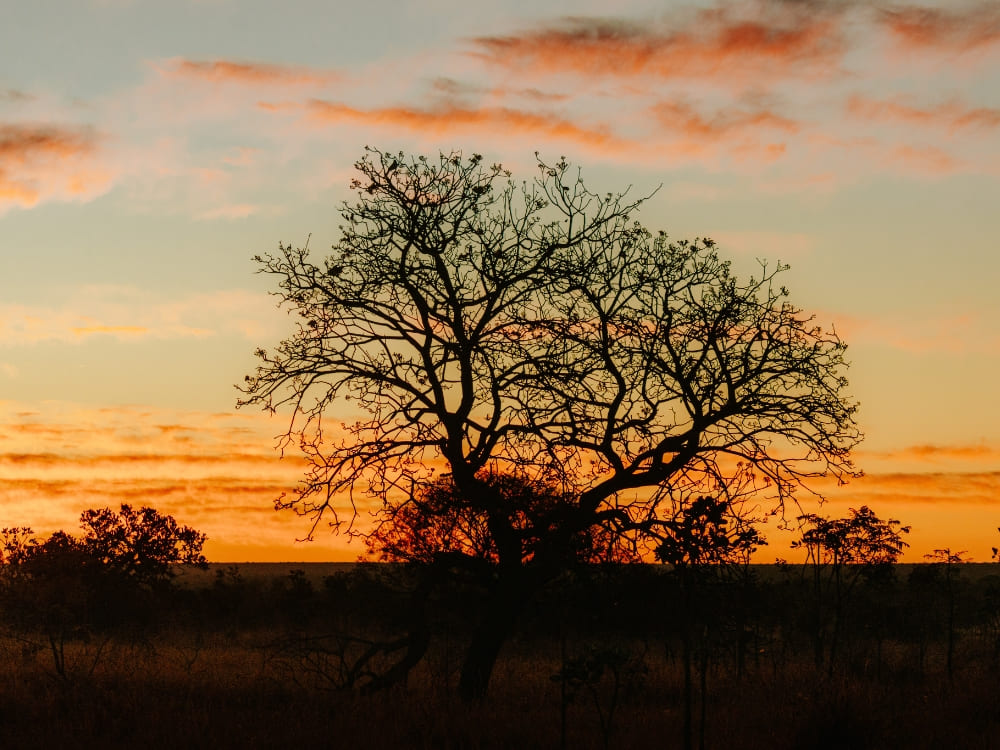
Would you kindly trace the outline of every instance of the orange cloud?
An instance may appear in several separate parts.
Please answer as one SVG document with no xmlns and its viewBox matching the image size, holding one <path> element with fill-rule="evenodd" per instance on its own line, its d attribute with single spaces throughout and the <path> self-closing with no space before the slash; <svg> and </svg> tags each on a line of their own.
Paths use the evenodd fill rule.
<svg viewBox="0 0 1000 750">
<path fill-rule="evenodd" d="M 752 111 L 733 109 L 719 110 L 710 117 L 705 117 L 694 109 L 690 104 L 682 102 L 664 102 L 653 108 L 663 127 L 681 132 L 688 136 L 710 140 L 718 140 L 759 128 L 779 130 L 791 134 L 798 132 L 800 126 L 794 121 L 765 110 Z"/>
<path fill-rule="evenodd" d="M 701 152 L 706 145 L 720 145 L 733 156 L 740 159 L 754 158 L 772 161 L 784 155 L 786 148 L 785 143 L 762 141 L 757 134 L 761 131 L 779 131 L 789 134 L 798 133 L 799 125 L 794 121 L 766 110 L 747 110 L 732 108 L 719 110 L 710 116 L 703 115 L 690 104 L 682 101 L 661 102 L 652 109 L 663 129 L 678 133 L 687 139 L 686 149 L 693 153 Z"/>
<path fill-rule="evenodd" d="M 950 174 L 958 170 L 963 166 L 960 161 L 942 149 L 932 146 L 913 146 L 904 144 L 894 147 L 888 154 L 888 161 L 893 164 L 905 167 L 924 174 L 937 175 Z"/>
<path fill-rule="evenodd" d="M 946 10 L 935 8 L 907 7 L 882 11 L 882 21 L 900 45 L 906 49 L 915 50 L 937 49 L 943 51 L 960 53 L 1000 44 L 1000 9 L 995 2 L 984 2 L 958 10 Z"/>
<path fill-rule="evenodd" d="M 331 71 L 326 71 L 297 66 L 244 62 L 237 62 L 226 60 L 197 61 L 178 58 L 168 61 L 166 68 L 161 70 L 165 75 L 183 77 L 212 82 L 259 85 L 323 85 L 339 79 L 337 75 Z"/>
<path fill-rule="evenodd" d="M 299 105 L 289 101 L 275 102 L 260 101 L 255 105 L 260 109 L 269 112 L 290 112 L 299 110 Z"/>
<path fill-rule="evenodd" d="M 536 88 L 510 88 L 501 86 L 495 87 L 488 87 L 455 80 L 449 77 L 440 76 L 431 81 L 430 88 L 433 95 L 450 100 L 455 100 L 470 96 L 489 96 L 499 98 L 521 98 L 538 103 L 549 102 L 562 102 L 571 98 L 568 94 L 542 91 Z"/>
<path fill-rule="evenodd" d="M 95 336 L 108 336 L 124 340 L 132 340 L 149 337 L 162 338 L 202 338 L 218 332 L 208 328 L 185 325 L 167 311 L 170 306 L 164 305 L 162 310 L 158 310 L 157 306 L 136 304 L 141 310 L 139 318 L 160 317 L 151 325 L 124 325 L 102 322 L 100 318 L 127 319 L 136 317 L 134 310 L 129 310 L 124 303 L 95 304 L 95 316 L 82 315 L 69 307 L 53 309 L 20 305 L 0 305 L 0 342 L 8 346 L 31 344 L 41 341 L 81 342 Z"/>
<path fill-rule="evenodd" d="M 714 78 L 739 81 L 771 75 L 796 77 L 826 75 L 835 69 L 846 49 L 835 12 L 818 12 L 811 8 L 797 12 L 791 4 L 779 3 L 766 7 L 762 17 L 743 18 L 730 6 L 699 11 L 677 30 L 676 24 L 585 18 L 570 18 L 555 26 L 516 35 L 474 38 L 474 55 L 493 65 L 516 69 L 554 73 L 569 72 L 589 76 L 655 76 L 662 79 L 687 78 Z"/>
<path fill-rule="evenodd" d="M 794 232 L 775 232 L 751 230 L 743 231 L 726 231 L 710 232 L 709 236 L 724 249 L 726 253 L 739 253 L 754 257 L 766 257 L 784 261 L 794 257 L 799 257 L 810 254 L 815 244 L 815 238 L 809 234 Z"/>
<path fill-rule="evenodd" d="M 29 345 L 42 341 L 79 343 L 97 335 L 127 340 L 146 338 L 158 339 L 203 338 L 215 335 L 238 335 L 253 340 L 276 336 L 283 332 L 282 316 L 264 294 L 241 290 L 221 290 L 169 299 L 147 290 L 124 286 L 95 285 L 65 289 L 58 307 L 46 307 L 38 305 L 0 304 L 0 345 L 9 346 Z"/>
<path fill-rule="evenodd" d="M 309 115 L 315 120 L 330 123 L 351 122 L 400 128 L 412 131 L 437 134 L 465 130 L 485 130 L 502 133 L 531 133 L 593 147 L 633 147 L 631 143 L 615 137 L 605 128 L 587 129 L 555 116 L 531 113 L 505 107 L 476 109 L 445 105 L 431 111 L 405 107 L 394 107 L 365 110 L 353 108 L 343 104 L 313 99 L 308 104 Z"/>
<path fill-rule="evenodd" d="M 942 352 L 977 352 L 1000 353 L 1000 338 L 986 319 L 970 314 L 958 314 L 933 316 L 890 316 L 865 318 L 838 312 L 823 312 L 816 315 L 820 321 L 833 321 L 838 334 L 851 344 L 869 343 L 915 353 Z"/>
<path fill-rule="evenodd" d="M 852 483 L 850 491 L 845 493 L 873 504 L 879 500 L 887 502 L 924 503 L 943 503 L 958 502 L 988 505 L 994 505 L 1000 490 L 1000 472 L 893 472 L 866 474 L 863 478 Z"/>
<path fill-rule="evenodd" d="M 93 151 L 93 137 L 81 132 L 42 126 L 35 127 L 25 126 L 5 125 L 0 127 L 0 161 L 23 164 L 40 156 L 51 156 L 66 158 L 82 153 L 88 153 Z"/>
<path fill-rule="evenodd" d="M 97 137 L 89 130 L 43 125 L 0 125 L 0 209 L 13 204 L 29 207 L 48 197 L 55 196 L 68 198 L 91 196 L 104 189 L 111 178 L 107 172 L 95 167 L 92 162 L 97 146 Z"/>
<path fill-rule="evenodd" d="M 982 108 L 967 108 L 956 102 L 949 102 L 929 108 L 914 107 L 899 100 L 877 100 L 854 94 L 847 101 L 847 111 L 853 116 L 869 120 L 882 121 L 893 121 L 911 124 L 945 127 L 953 131 L 964 128 L 993 128 L 1000 127 L 1000 109 Z"/>
<path fill-rule="evenodd" d="M 879 459 L 941 463 L 954 461 L 965 462 L 995 462 L 1000 461 L 1000 448 L 986 444 L 964 445 L 944 445 L 923 444 L 910 446 L 897 450 L 869 453 L 859 452 L 859 458 L 868 455 Z"/>
<path fill-rule="evenodd" d="M 21 103 L 32 101 L 36 98 L 35 97 L 25 92 L 15 89 L 8 89 L 4 90 L 0 90 L 0 101 L 5 101 Z"/>
<path fill-rule="evenodd" d="M 100 443 L 85 445 L 86 453 L 68 451 L 16 452 L 0 453 L 0 478 L 11 481 L 33 480 L 39 477 L 102 481 L 121 480 L 179 482 L 181 477 L 188 483 L 195 481 L 233 483 L 235 477 L 254 478 L 258 481 L 267 480 L 272 487 L 276 482 L 285 490 L 293 487 L 306 468 L 305 459 L 295 454 L 281 459 L 270 449 L 270 442 L 261 442 L 259 453 L 247 452 L 245 447 L 228 452 L 207 451 L 195 454 L 190 450 L 204 447 L 195 438 L 185 445 L 182 441 L 162 442 L 150 437 L 149 442 L 153 449 L 142 453 L 100 452 Z M 176 452 L 185 446 L 188 452 Z M 142 446 L 132 445 L 134 451 Z"/>
<path fill-rule="evenodd" d="M 147 335 L 149 332 L 149 328 L 138 326 L 119 326 L 97 325 L 90 325 L 88 326 L 78 326 L 72 328 L 73 334 L 78 337 L 85 337 L 97 334 L 107 334 L 126 337 Z"/>
<path fill-rule="evenodd" d="M 198 213 L 196 217 L 201 220 L 213 220 L 217 219 L 232 220 L 243 219 L 254 215 L 258 215 L 264 213 L 274 214 L 278 211 L 271 207 L 250 203 L 232 203 L 223 205 Z"/>
</svg>

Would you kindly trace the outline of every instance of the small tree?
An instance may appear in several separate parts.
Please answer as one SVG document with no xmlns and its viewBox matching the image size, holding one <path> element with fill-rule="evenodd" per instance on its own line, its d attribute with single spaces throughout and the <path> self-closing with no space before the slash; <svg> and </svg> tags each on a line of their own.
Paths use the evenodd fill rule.
<svg viewBox="0 0 1000 750">
<path fill-rule="evenodd" d="M 0 565 L 7 566 L 12 570 L 26 559 L 29 550 L 36 542 L 33 529 L 27 526 L 23 527 L 6 527 L 0 530 Z"/>
<path fill-rule="evenodd" d="M 677 509 L 673 517 L 662 524 L 655 556 L 661 561 L 681 568 L 730 565 L 746 561 L 753 552 L 767 542 L 748 519 L 734 511 L 730 500 L 711 496 L 701 496 Z"/>
<path fill-rule="evenodd" d="M 847 517 L 832 519 L 814 514 L 799 515 L 801 538 L 792 542 L 792 547 L 806 550 L 807 563 L 813 569 L 815 602 L 814 655 L 817 666 L 821 666 L 824 659 L 824 635 L 826 631 L 824 611 L 825 589 L 832 588 L 833 607 L 827 655 L 828 672 L 832 674 L 845 608 L 852 590 L 861 576 L 884 570 L 896 562 L 907 544 L 902 538 L 911 528 L 894 519 L 882 520 L 866 505 L 857 510 L 851 508 Z M 822 580 L 824 568 L 829 571 L 827 581 Z"/>
<path fill-rule="evenodd" d="M 201 550 L 206 537 L 192 528 L 178 524 L 174 518 L 147 507 L 136 510 L 124 503 L 117 512 L 108 508 L 83 511 L 79 520 L 85 534 L 78 538 L 59 530 L 44 540 L 36 539 L 29 528 L 4 529 L 2 533 L 5 588 L 24 624 L 41 626 L 61 642 L 70 634 L 92 624 L 95 620 L 111 622 L 119 615 L 125 614 L 138 591 L 164 585 L 175 573 L 173 566 L 180 564 L 207 565 Z"/>
<path fill-rule="evenodd" d="M 370 553 L 388 561 L 432 564 L 442 562 L 478 572 L 491 571 L 500 558 L 496 543 L 490 528 L 490 518 L 479 502 L 463 496 L 451 476 L 445 476 L 417 489 L 406 501 L 383 508 L 377 515 L 377 525 L 365 540 Z M 621 545 L 621 540 L 597 528 L 587 529 L 567 528 L 574 506 L 574 497 L 561 491 L 555 485 L 517 475 L 487 475 L 481 480 L 501 497 L 507 517 L 505 521 L 519 547 L 522 564 L 526 565 L 539 558 L 555 560 L 562 564 L 575 560 L 582 562 L 619 562 L 636 559 L 634 550 Z"/>
<path fill-rule="evenodd" d="M 957 566 L 963 563 L 970 562 L 966 550 L 954 551 L 950 548 L 936 549 L 923 557 L 937 567 L 944 570 L 944 585 L 947 606 L 946 631 L 946 669 L 949 681 L 953 680 L 954 672 L 954 655 L 957 631 L 956 624 L 956 608 L 958 581 L 960 570 Z"/>
<path fill-rule="evenodd" d="M 697 604 L 696 591 L 708 575 L 718 575 L 725 567 L 747 562 L 754 551 L 767 542 L 744 516 L 733 511 L 731 500 L 709 496 L 700 496 L 678 508 L 673 517 L 662 524 L 656 556 L 660 561 L 671 564 L 681 580 L 684 606 L 681 625 L 684 675 L 684 717 L 682 741 L 685 750 L 693 747 L 693 631 L 697 625 L 701 635 L 699 669 L 701 710 L 699 747 L 704 747 L 707 716 L 708 624 L 700 613 L 696 613 Z"/>
<path fill-rule="evenodd" d="M 203 567 L 208 563 L 201 551 L 207 535 L 187 526 L 182 526 L 172 516 L 162 514 L 150 507 L 135 509 L 123 503 L 118 512 L 109 508 L 85 510 L 81 515 L 80 524 L 84 533 L 79 543 L 85 553 L 106 570 L 145 585 L 161 584 L 175 575 L 175 566 L 184 564 Z"/>
<path fill-rule="evenodd" d="M 574 498 L 560 491 L 555 485 L 515 475 L 488 475 L 482 479 L 503 501 L 503 527 L 509 547 L 519 549 L 519 578 L 512 573 L 498 574 L 500 554 L 491 525 L 491 517 L 478 500 L 465 496 L 447 475 L 415 490 L 406 501 L 383 508 L 376 516 L 377 524 L 365 540 L 370 553 L 386 561 L 421 564 L 424 578 L 416 588 L 428 595 L 434 586 L 456 574 L 485 592 L 486 598 L 477 618 L 481 628 L 510 630 L 519 612 L 525 591 L 532 591 L 555 571 L 577 563 L 619 562 L 636 559 L 634 550 L 621 544 L 621 540 L 599 527 L 581 530 L 567 522 L 572 516 Z M 411 650 L 407 650 L 398 664 L 415 665 Z M 412 629 L 418 634 L 426 631 L 426 622 L 417 618 Z M 494 638 L 498 651 L 503 642 Z M 422 604 L 414 604 L 414 616 Z M 425 647 L 423 638 L 413 640 Z"/>
<path fill-rule="evenodd" d="M 591 191 L 567 162 L 539 163 L 540 175 L 533 183 L 516 183 L 500 165 L 487 166 L 479 155 L 444 154 L 434 159 L 369 150 L 357 164 L 357 201 L 342 205 L 340 235 L 330 256 L 316 264 L 305 249 L 280 244 L 276 254 L 256 257 L 262 271 L 276 277 L 281 303 L 296 314 L 296 330 L 272 352 L 257 350 L 261 364 L 244 382 L 241 404 L 291 412 L 284 446 L 299 446 L 311 464 L 297 493 L 277 504 L 311 516 L 366 536 L 371 530 L 352 524 L 361 506 L 374 501 L 389 513 L 435 480 L 432 466 L 446 464 L 461 503 L 473 503 L 495 550 L 497 608 L 516 611 L 561 564 L 547 556 L 524 558 L 516 514 L 491 476 L 514 475 L 556 486 L 564 500 L 556 537 L 601 530 L 639 545 L 657 533 L 674 493 L 724 493 L 738 475 L 752 479 L 739 485 L 780 505 L 818 476 L 831 475 L 843 481 L 855 475 L 849 452 L 861 435 L 854 420 L 856 406 L 846 395 L 844 343 L 789 302 L 778 277 L 786 266 L 761 264 L 758 274 L 740 281 L 709 239 L 671 242 L 663 232 L 652 234 L 631 218 L 642 200 Z M 486 620 L 477 624 L 459 685 L 467 698 L 485 694 L 495 657 L 510 630 Z M 347 404 L 363 417 L 329 430 Z"/>
</svg>

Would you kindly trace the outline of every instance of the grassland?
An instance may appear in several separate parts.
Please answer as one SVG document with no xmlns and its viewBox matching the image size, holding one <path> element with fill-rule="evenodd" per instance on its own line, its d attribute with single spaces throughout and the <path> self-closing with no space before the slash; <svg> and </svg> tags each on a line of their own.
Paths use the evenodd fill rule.
<svg viewBox="0 0 1000 750">
<path fill-rule="evenodd" d="M 617 570 L 559 584 L 530 606 L 500 658 L 487 701 L 468 705 L 457 698 L 456 685 L 476 592 L 444 589 L 425 604 L 433 638 L 428 653 L 403 684 L 371 694 L 345 683 L 345 670 L 369 643 L 394 638 L 414 616 L 410 579 L 377 567 L 325 569 L 314 565 L 216 567 L 102 620 L 59 612 L 27 625 L 8 598 L 0 638 L 0 723 L 4 747 L 205 748 L 337 747 L 350 748 L 667 748 L 683 746 L 685 637 L 693 666 L 693 745 L 709 748 L 1000 748 L 1000 714 L 995 685 L 1000 656 L 1000 580 L 991 566 L 963 567 L 949 595 L 943 578 L 927 565 L 899 570 L 892 581 L 858 582 L 841 612 L 839 651 L 816 661 L 817 634 L 829 649 L 832 609 L 816 607 L 815 590 L 805 571 L 764 569 L 743 580 L 704 584 L 689 612 L 678 611 L 676 581 L 661 572 Z M 947 661 L 949 611 L 955 631 L 950 674 Z"/>
</svg>

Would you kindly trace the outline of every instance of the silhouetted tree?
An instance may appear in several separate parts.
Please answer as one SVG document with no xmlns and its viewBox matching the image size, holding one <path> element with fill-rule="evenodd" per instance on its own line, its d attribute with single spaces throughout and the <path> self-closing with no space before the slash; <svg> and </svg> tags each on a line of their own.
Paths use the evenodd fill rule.
<svg viewBox="0 0 1000 750">
<path fill-rule="evenodd" d="M 572 511 L 573 499 L 553 485 L 515 475 L 486 475 L 482 480 L 501 497 L 507 517 L 503 520 L 520 548 L 520 580 L 497 577 L 499 554 L 489 526 L 489 517 L 480 503 L 463 495 L 450 476 L 444 476 L 415 490 L 405 501 L 380 509 L 375 529 L 364 539 L 370 553 L 386 561 L 422 564 L 422 590 L 428 595 L 437 583 L 467 582 L 487 592 L 485 606 L 479 614 L 470 649 L 475 650 L 484 639 L 500 647 L 503 640 L 492 634 L 510 630 L 523 602 L 519 592 L 534 590 L 552 575 L 554 570 L 572 563 L 622 562 L 635 559 L 634 550 L 621 546 L 620 540 L 601 527 L 586 529 L 566 528 L 567 511 Z M 426 649 L 426 620 L 414 621 L 414 644 Z M 414 666 L 413 652 L 407 649 L 400 660 Z M 414 602 L 415 618 L 423 605 Z"/>
<path fill-rule="evenodd" d="M 704 747 L 707 715 L 708 625 L 701 613 L 696 612 L 698 604 L 696 595 L 700 584 L 710 575 L 718 576 L 726 566 L 747 562 L 754 551 L 766 542 L 744 515 L 734 512 L 730 499 L 701 496 L 677 508 L 673 517 L 662 524 L 656 554 L 658 559 L 673 566 L 681 580 L 684 606 L 681 623 L 684 682 L 684 716 L 682 742 L 685 750 L 693 748 L 693 681 L 694 629 L 700 632 L 698 647 L 700 653 L 699 668 L 701 709 L 699 747 Z"/>
<path fill-rule="evenodd" d="M 709 239 L 671 242 L 664 233 L 652 234 L 631 218 L 641 200 L 590 191 L 568 163 L 539 164 L 540 175 L 533 183 L 515 183 L 500 165 L 486 166 L 479 155 L 448 154 L 432 159 L 369 150 L 357 164 L 357 202 L 343 204 L 339 239 L 326 259 L 314 264 L 307 249 L 280 244 L 277 254 L 256 257 L 262 272 L 276 276 L 281 303 L 297 316 L 296 331 L 273 351 L 257 350 L 261 365 L 246 379 L 240 404 L 291 412 L 284 447 L 299 446 L 310 465 L 297 494 L 276 504 L 328 522 L 363 535 L 369 531 L 353 524 L 360 503 L 375 498 L 388 513 L 434 480 L 434 470 L 444 464 L 462 502 L 473 504 L 495 551 L 496 607 L 516 610 L 543 575 L 527 575 L 518 517 L 490 476 L 515 475 L 559 488 L 563 501 L 557 534 L 571 535 L 599 528 L 638 544 L 662 527 L 671 492 L 764 494 L 781 504 L 821 474 L 845 480 L 855 473 L 848 453 L 859 438 L 854 405 L 845 395 L 845 344 L 791 304 L 777 278 L 786 266 L 761 264 L 758 275 L 740 281 Z M 465 696 L 484 695 L 504 631 L 479 629 L 459 684 Z M 536 558 L 530 567 L 557 569 L 563 562 Z M 357 421 L 337 422 L 336 416 L 359 411 Z"/>
<path fill-rule="evenodd" d="M 132 613 L 129 606 L 136 602 L 136 592 L 165 584 L 174 574 L 173 566 L 180 564 L 204 566 L 206 562 L 201 550 L 206 537 L 192 528 L 179 525 L 174 518 L 147 507 L 136 510 L 124 503 L 118 512 L 109 508 L 85 510 L 79 519 L 84 534 L 78 538 L 59 530 L 43 540 L 37 539 L 29 528 L 6 529 L 2 531 L 5 592 L 23 625 L 41 628 L 47 632 L 54 652 L 62 649 L 68 637 L 98 622 L 112 625 Z M 61 671 L 61 658 L 56 658 L 57 671 Z"/>
<path fill-rule="evenodd" d="M 560 685 L 562 694 L 561 707 L 562 719 L 560 737 L 560 747 L 565 749 L 567 740 L 565 716 L 568 705 L 582 692 L 588 693 L 599 725 L 603 746 L 606 750 L 611 746 L 611 739 L 615 725 L 615 718 L 620 699 L 626 692 L 637 690 L 648 672 L 643 653 L 633 653 L 630 649 L 617 645 L 592 645 L 581 655 L 568 659 L 564 654 L 560 671 L 551 678 Z"/>
<path fill-rule="evenodd" d="M 364 539 L 369 551 L 381 559 L 395 562 L 444 563 L 461 567 L 474 572 L 491 572 L 499 560 L 497 547 L 489 527 L 489 517 L 479 503 L 464 496 L 449 475 L 421 487 L 404 501 L 383 508 L 378 512 L 376 528 Z M 556 486 L 514 475 L 484 475 L 481 479 L 503 499 L 503 506 L 508 516 L 504 523 L 517 535 L 522 564 L 527 565 L 538 557 L 554 558 L 562 561 L 577 560 L 581 562 L 621 562 L 634 560 L 634 550 L 621 545 L 622 540 L 607 533 L 600 527 L 566 530 L 562 528 L 573 509 L 574 497 L 561 492 Z"/>
<path fill-rule="evenodd" d="M 85 510 L 81 515 L 80 524 L 84 533 L 79 542 L 83 550 L 106 570 L 119 574 L 142 584 L 155 585 L 173 577 L 177 565 L 205 566 L 207 562 L 201 551 L 207 535 L 187 526 L 182 526 L 172 516 L 162 514 L 150 507 L 134 509 L 129 504 L 122 504 L 117 512 L 110 508 Z"/>
<path fill-rule="evenodd" d="M 954 654 L 956 639 L 956 600 L 958 580 L 960 569 L 956 566 L 969 561 L 966 550 L 954 551 L 950 548 L 936 549 L 923 557 L 944 571 L 944 587 L 946 598 L 946 669 L 949 680 L 953 680 L 954 672 Z"/>
<path fill-rule="evenodd" d="M 894 519 L 882 520 L 866 505 L 857 510 L 851 508 L 847 517 L 832 519 L 814 514 L 799 515 L 801 537 L 793 542 L 791 547 L 805 549 L 808 564 L 813 570 L 815 611 L 814 634 L 814 655 L 817 668 L 823 664 L 826 627 L 824 609 L 827 589 L 832 589 L 833 604 L 828 647 L 826 654 L 828 670 L 832 675 L 845 606 L 854 586 L 862 575 L 869 575 L 896 562 L 907 544 L 902 538 L 911 528 Z M 828 571 L 828 581 L 823 580 L 824 570 Z"/>
<path fill-rule="evenodd" d="M 7 566 L 2 569 L 6 572 L 15 571 L 17 565 L 24 561 L 30 549 L 36 541 L 33 528 L 26 527 L 6 527 L 0 530 L 0 565 Z"/>
</svg>

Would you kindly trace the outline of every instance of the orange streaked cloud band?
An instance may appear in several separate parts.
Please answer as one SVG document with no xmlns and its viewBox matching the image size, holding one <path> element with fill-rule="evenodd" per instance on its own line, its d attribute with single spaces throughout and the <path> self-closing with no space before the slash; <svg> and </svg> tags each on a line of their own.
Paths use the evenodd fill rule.
<svg viewBox="0 0 1000 750">
<path fill-rule="evenodd" d="M 403 107 L 391 107 L 362 110 L 339 103 L 313 99 L 308 104 L 309 115 L 315 120 L 332 123 L 350 121 L 404 128 L 412 131 L 441 133 L 472 129 L 487 129 L 501 131 L 534 132 L 591 146 L 626 145 L 625 141 L 615 137 L 605 128 L 588 129 L 560 118 L 503 107 L 476 109 L 447 105 L 432 110 Z"/>
<path fill-rule="evenodd" d="M 918 50 L 935 49 L 960 53 L 1000 44 L 1000 9 L 995 2 L 980 2 L 953 9 L 930 8 L 918 6 L 905 6 L 884 10 L 881 15 L 883 23 L 899 43 L 907 48 Z"/>
<path fill-rule="evenodd" d="M 223 59 L 207 60 L 194 60 L 179 58 L 169 61 L 162 69 L 163 74 L 215 82 L 244 84 L 249 85 L 321 85 L 337 80 L 338 76 L 335 72 L 313 69 L 302 66 L 284 65 L 253 62 L 241 62 Z"/>
<path fill-rule="evenodd" d="M 590 76 L 620 77 L 645 75 L 663 79 L 686 78 L 715 78 L 728 74 L 738 74 L 741 79 L 749 72 L 798 76 L 813 75 L 837 63 L 846 49 L 833 14 L 790 13 L 785 6 L 774 6 L 771 19 L 744 19 L 725 6 L 699 12 L 691 21 L 678 27 L 613 19 L 571 18 L 558 25 L 513 35 L 476 37 L 473 41 L 474 55 L 495 66 L 549 73 L 569 72 Z"/>
</svg>

